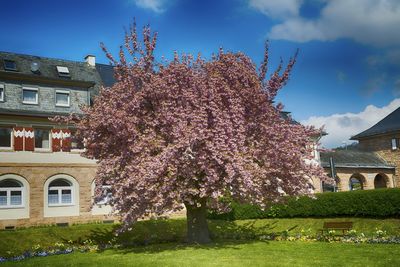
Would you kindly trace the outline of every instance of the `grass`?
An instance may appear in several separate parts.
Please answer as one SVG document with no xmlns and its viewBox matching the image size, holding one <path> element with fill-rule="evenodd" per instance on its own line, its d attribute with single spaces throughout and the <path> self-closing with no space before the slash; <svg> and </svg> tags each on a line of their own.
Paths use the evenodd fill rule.
<svg viewBox="0 0 400 267">
<path fill-rule="evenodd" d="M 101 266 L 227 266 L 231 267 L 240 266 L 364 266 L 400 266 L 400 251 L 398 245 L 329 243 L 315 242 L 289 242 L 283 241 L 275 242 L 227 242 L 198 246 L 187 246 L 173 243 L 144 246 L 128 249 L 110 249 L 103 252 L 83 253 L 75 253 L 67 255 L 52 256 L 43 258 L 34 258 L 20 262 L 6 263 L 0 264 L 1 267 L 12 266 Z"/>
<path fill-rule="evenodd" d="M 39 245 L 44 248 L 51 247 L 56 243 L 66 243 L 70 241 L 76 244 L 81 244 L 86 240 L 90 239 L 96 244 L 106 244 L 113 239 L 119 244 L 134 245 L 145 245 L 172 242 L 183 242 L 186 234 L 186 223 L 185 219 L 173 219 L 169 220 L 154 220 L 137 222 L 132 231 L 122 234 L 116 237 L 113 231 L 119 226 L 114 224 L 91 224 L 75 225 L 68 227 L 59 227 L 53 226 L 49 227 L 31 228 L 21 229 L 13 231 L 0 231 L 0 256 L 6 257 L 20 255 L 27 250 L 31 250 L 32 246 Z M 244 238 L 262 234 L 279 233 L 286 230 L 292 235 L 299 233 L 303 230 L 308 230 L 309 233 L 314 234 L 321 228 L 324 221 L 352 221 L 354 224 L 354 229 L 367 235 L 372 235 L 378 229 L 386 231 L 390 235 L 399 235 L 400 219 L 379 219 L 353 218 L 320 219 L 310 218 L 297 218 L 293 219 L 267 219 L 231 221 L 209 221 L 210 229 L 214 236 L 214 240 L 220 240 Z"/>
</svg>

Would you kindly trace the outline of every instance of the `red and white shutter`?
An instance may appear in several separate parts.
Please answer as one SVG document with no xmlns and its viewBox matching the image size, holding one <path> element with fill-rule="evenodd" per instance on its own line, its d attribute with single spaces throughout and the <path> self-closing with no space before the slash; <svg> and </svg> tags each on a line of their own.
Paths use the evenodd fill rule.
<svg viewBox="0 0 400 267">
<path fill-rule="evenodd" d="M 62 151 L 67 152 L 69 152 L 71 149 L 71 131 L 67 129 L 63 129 L 62 132 Z"/>
<path fill-rule="evenodd" d="M 61 129 L 52 129 L 52 150 L 53 152 L 57 152 L 61 150 L 61 147 L 62 133 Z"/>
<path fill-rule="evenodd" d="M 14 141 L 14 150 L 17 151 L 23 151 L 24 139 L 24 128 L 22 127 L 16 127 L 13 129 Z"/>
<path fill-rule="evenodd" d="M 34 133 L 34 129 L 32 128 L 25 128 L 25 147 L 25 151 L 34 151 L 35 144 Z"/>
</svg>

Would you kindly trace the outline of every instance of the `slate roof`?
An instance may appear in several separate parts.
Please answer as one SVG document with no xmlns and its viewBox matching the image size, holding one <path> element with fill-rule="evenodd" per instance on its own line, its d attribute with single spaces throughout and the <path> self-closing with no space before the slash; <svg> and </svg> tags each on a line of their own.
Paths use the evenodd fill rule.
<svg viewBox="0 0 400 267">
<path fill-rule="evenodd" d="M 396 167 L 388 163 L 376 154 L 377 153 L 360 151 L 346 150 L 337 150 L 335 151 L 325 152 L 321 152 L 320 155 L 321 163 L 322 167 L 330 167 L 330 157 L 332 157 L 334 161 L 335 167 L 352 168 L 378 168 L 393 169 Z"/>
<path fill-rule="evenodd" d="M 116 81 L 114 75 L 114 66 L 110 65 L 102 64 L 96 64 L 96 68 L 100 76 L 104 86 L 109 87 L 111 87 Z"/>
<path fill-rule="evenodd" d="M 92 82 L 98 84 L 103 83 L 100 76 L 95 68 L 91 67 L 85 62 L 81 62 L 58 59 L 36 56 L 21 54 L 12 53 L 6 52 L 0 52 L 0 71 L 4 71 L 17 73 L 31 76 L 54 79 L 57 80 L 70 80 Z M 9 71 L 4 69 L 4 60 L 11 60 L 16 62 L 17 71 Z M 69 71 L 71 77 L 59 77 L 56 67 L 57 66 L 67 67 Z M 31 71 L 31 66 L 32 62 L 39 63 L 39 72 L 35 73 Z"/>
<path fill-rule="evenodd" d="M 380 121 L 370 128 L 352 137 L 351 136 L 351 140 L 357 140 L 368 137 L 383 134 L 388 134 L 393 132 L 400 131 L 400 107 L 394 111 Z"/>
</svg>

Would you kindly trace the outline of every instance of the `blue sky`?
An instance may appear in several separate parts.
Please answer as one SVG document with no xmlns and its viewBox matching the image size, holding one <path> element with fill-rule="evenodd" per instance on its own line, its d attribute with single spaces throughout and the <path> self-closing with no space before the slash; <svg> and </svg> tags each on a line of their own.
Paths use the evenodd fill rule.
<svg viewBox="0 0 400 267">
<path fill-rule="evenodd" d="M 123 37 L 123 27 L 128 25 L 135 16 L 139 26 L 149 23 L 159 34 L 157 55 L 170 57 L 173 51 L 198 53 L 208 56 L 222 45 L 226 50 L 246 52 L 257 64 L 262 60 L 263 44 L 267 38 L 271 41 L 272 64 L 276 66 L 280 57 L 287 60 L 299 47 L 300 54 L 289 84 L 280 93 L 278 98 L 292 114 L 294 118 L 304 123 L 318 126 L 325 124 L 330 135 L 322 141 L 328 147 L 339 145 L 349 137 L 367 128 L 400 105 L 400 51 L 400 36 L 398 28 L 400 24 L 400 1 L 394 0 L 238 0 L 138 0 L 36 1 L 26 0 L 12 1 L 2 0 L 0 4 L 2 12 L 2 25 L 0 29 L 0 50 L 81 61 L 86 54 L 95 54 L 99 63 L 109 63 L 99 47 L 101 41 L 116 54 Z"/>
</svg>

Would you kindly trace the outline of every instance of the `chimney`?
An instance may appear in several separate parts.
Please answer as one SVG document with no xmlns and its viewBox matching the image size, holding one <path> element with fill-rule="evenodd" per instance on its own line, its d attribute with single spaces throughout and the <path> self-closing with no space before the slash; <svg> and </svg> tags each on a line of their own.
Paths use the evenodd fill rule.
<svg viewBox="0 0 400 267">
<path fill-rule="evenodd" d="M 96 60 L 94 59 L 96 59 L 94 55 L 90 55 L 90 54 L 88 55 L 84 58 L 87 64 L 92 67 L 95 67 L 96 62 L 95 62 Z"/>
</svg>

